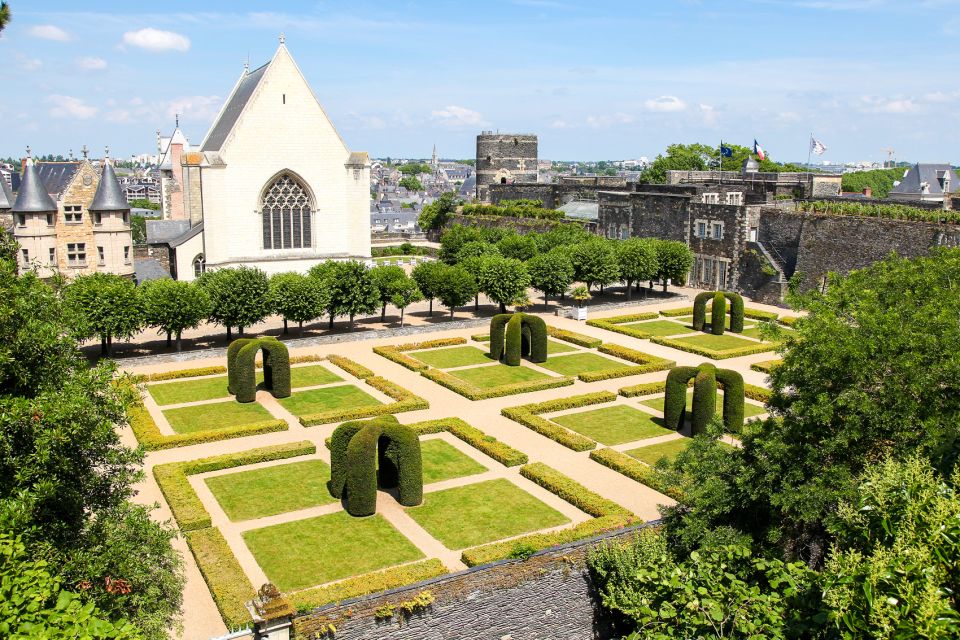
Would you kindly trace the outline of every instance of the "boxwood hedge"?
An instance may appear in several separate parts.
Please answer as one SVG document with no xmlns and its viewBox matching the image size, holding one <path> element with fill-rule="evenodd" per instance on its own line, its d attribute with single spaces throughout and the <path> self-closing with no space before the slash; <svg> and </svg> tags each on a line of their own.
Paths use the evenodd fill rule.
<svg viewBox="0 0 960 640">
<path fill-rule="evenodd" d="M 589 457 L 593 460 L 659 492 L 669 496 L 680 502 L 683 498 L 682 491 L 666 482 L 662 474 L 655 469 L 637 460 L 626 454 L 611 448 L 602 448 L 590 452 Z"/>
<path fill-rule="evenodd" d="M 141 404 L 128 408 L 128 416 L 131 427 L 138 442 L 148 451 L 167 449 L 172 448 L 284 430 L 288 429 L 287 421 L 278 419 L 262 421 L 220 429 L 213 429 L 181 434 L 168 435 L 161 433 L 157 424 L 146 408 Z"/>
</svg>

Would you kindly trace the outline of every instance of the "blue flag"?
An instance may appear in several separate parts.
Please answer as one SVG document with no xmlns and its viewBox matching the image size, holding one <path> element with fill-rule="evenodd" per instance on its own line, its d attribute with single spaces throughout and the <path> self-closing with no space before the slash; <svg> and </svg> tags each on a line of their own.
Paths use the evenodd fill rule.
<svg viewBox="0 0 960 640">
<path fill-rule="evenodd" d="M 720 152 L 723 157 L 733 157 L 733 150 L 731 147 L 721 144 L 720 148 Z"/>
</svg>

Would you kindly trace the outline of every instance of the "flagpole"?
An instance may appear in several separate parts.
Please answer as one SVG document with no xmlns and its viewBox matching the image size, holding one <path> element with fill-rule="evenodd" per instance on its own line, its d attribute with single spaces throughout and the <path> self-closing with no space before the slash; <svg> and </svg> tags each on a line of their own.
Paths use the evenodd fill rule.
<svg viewBox="0 0 960 640">
<path fill-rule="evenodd" d="M 722 184 L 722 175 L 723 171 L 722 167 L 723 149 L 722 137 L 720 141 L 719 152 L 719 162 L 718 166 L 719 174 L 719 183 Z"/>
<path fill-rule="evenodd" d="M 806 168 L 808 173 L 810 172 L 810 167 L 811 155 L 813 146 L 813 142 L 812 131 L 810 137 L 808 141 L 808 159 Z"/>
</svg>

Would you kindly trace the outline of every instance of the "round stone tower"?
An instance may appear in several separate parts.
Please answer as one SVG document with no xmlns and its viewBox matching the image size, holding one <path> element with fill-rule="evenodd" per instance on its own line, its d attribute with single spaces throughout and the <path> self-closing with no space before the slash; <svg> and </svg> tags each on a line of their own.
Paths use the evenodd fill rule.
<svg viewBox="0 0 960 640">
<path fill-rule="evenodd" d="M 538 140 L 536 135 L 526 134 L 494 133 L 490 131 L 485 131 L 477 136 L 476 167 L 476 180 L 477 198 L 483 203 L 489 202 L 489 186 L 493 184 L 536 183 L 538 179 Z"/>
</svg>

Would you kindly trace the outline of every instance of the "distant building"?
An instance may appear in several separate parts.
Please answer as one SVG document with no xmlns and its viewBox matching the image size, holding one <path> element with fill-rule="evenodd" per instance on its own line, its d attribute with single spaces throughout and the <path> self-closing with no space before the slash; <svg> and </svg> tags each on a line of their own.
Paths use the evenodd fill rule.
<svg viewBox="0 0 960 640">
<path fill-rule="evenodd" d="M 482 202 L 489 202 L 489 186 L 493 184 L 536 183 L 538 179 L 538 140 L 535 134 L 504 134 L 485 131 L 477 136 L 476 159 L 476 196 Z"/>
<path fill-rule="evenodd" d="M 127 202 L 132 202 L 136 200 L 147 200 L 153 204 L 161 204 L 161 195 L 160 188 L 154 184 L 138 182 L 139 183 L 130 183 L 122 186 Z"/>
<path fill-rule="evenodd" d="M 888 197 L 895 200 L 905 201 L 934 202 L 944 202 L 945 195 L 960 192 L 960 180 L 955 170 L 948 164 L 928 164 L 924 163 L 914 165 L 905 171 L 903 179 L 889 192 Z"/>
</svg>

